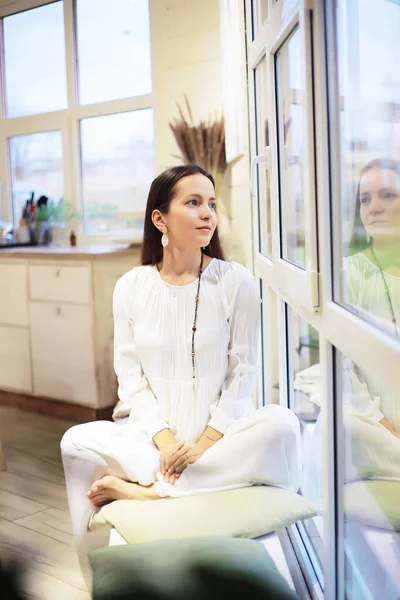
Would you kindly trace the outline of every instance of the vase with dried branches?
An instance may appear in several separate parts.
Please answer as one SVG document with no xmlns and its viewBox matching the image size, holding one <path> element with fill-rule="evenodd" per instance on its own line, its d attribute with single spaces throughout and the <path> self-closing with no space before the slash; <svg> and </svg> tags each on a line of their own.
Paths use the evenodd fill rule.
<svg viewBox="0 0 400 600">
<path fill-rule="evenodd" d="M 219 204 L 222 204 L 226 216 L 231 222 L 231 213 L 229 202 L 222 199 L 221 194 L 222 183 L 229 166 L 226 160 L 225 149 L 225 124 L 223 116 L 218 117 L 214 120 L 202 121 L 195 123 L 189 102 L 185 94 L 185 101 L 188 117 L 186 118 L 180 105 L 177 103 L 179 117 L 172 120 L 169 124 L 181 153 L 178 157 L 186 163 L 198 165 L 211 173 L 215 181 L 216 196 L 219 200 Z"/>
</svg>

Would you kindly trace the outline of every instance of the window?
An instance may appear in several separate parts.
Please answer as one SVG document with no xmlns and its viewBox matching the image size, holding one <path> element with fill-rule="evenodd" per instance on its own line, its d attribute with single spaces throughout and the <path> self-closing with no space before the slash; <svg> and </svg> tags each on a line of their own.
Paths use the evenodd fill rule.
<svg viewBox="0 0 400 600">
<path fill-rule="evenodd" d="M 267 62 L 265 56 L 255 70 L 255 95 L 257 122 L 257 155 L 262 156 L 263 160 L 257 165 L 258 196 L 259 218 L 261 226 L 260 229 L 260 251 L 270 258 L 272 252 L 271 211 L 271 198 L 269 168 L 270 170 L 269 126 L 267 115 Z"/>
<path fill-rule="evenodd" d="M 276 63 L 278 118 L 278 125 L 280 185 L 280 201 L 282 229 L 282 258 L 301 266 L 305 267 L 305 244 L 303 164 L 304 150 L 304 131 L 303 98 L 304 94 L 303 79 L 303 68 L 300 33 L 298 28 L 289 38 L 276 55 Z"/>
<path fill-rule="evenodd" d="M 132 3 L 125 0 L 77 0 L 77 22 L 79 97 L 79 102 L 84 105 L 151 93 L 150 29 L 149 24 L 149 8 L 147 0 Z"/>
<path fill-rule="evenodd" d="M 35 202 L 43 195 L 58 203 L 63 199 L 72 208 L 69 212 L 80 216 L 79 223 L 74 225 L 87 240 L 119 238 L 124 239 L 141 232 L 148 189 L 154 174 L 154 140 L 153 123 L 149 1 L 107 0 L 65 0 L 55 2 L 3 17 L 3 46 L 0 50 L 0 74 L 3 78 L 5 104 L 0 123 L 0 144 L 8 148 L 5 160 L 0 150 L 0 177 L 6 179 L 2 187 L 2 216 L 9 215 L 17 225 L 26 202 L 33 195 Z M 7 200 L 12 209 L 3 208 Z"/>
<path fill-rule="evenodd" d="M 18 223 L 23 214 L 26 202 L 33 194 L 37 201 L 43 194 L 57 206 L 63 198 L 62 140 L 60 132 L 45 132 L 28 135 L 14 136 L 9 141 L 9 152 L 11 172 L 12 195 L 14 212 L 14 222 Z"/>
<path fill-rule="evenodd" d="M 252 0 L 253 29 L 253 39 L 265 21 L 268 15 L 268 0 Z"/>
<path fill-rule="evenodd" d="M 63 13 L 63 3 L 60 1 L 4 18 L 4 56 L 6 115 L 11 118 L 60 110 L 67 108 L 67 91 Z"/>
<path fill-rule="evenodd" d="M 384 0 L 372 0 L 366 5 L 338 0 L 336 13 L 338 72 L 337 99 L 340 116 L 340 138 L 339 143 L 341 212 L 339 217 L 342 225 L 340 233 L 342 251 L 338 261 L 343 261 L 343 276 L 336 292 L 337 300 L 390 333 L 400 335 L 398 319 L 400 289 L 398 285 L 400 270 L 398 241 L 400 233 L 400 51 L 397 39 L 400 26 L 400 4 Z"/>
<path fill-rule="evenodd" d="M 321 514 L 322 510 L 322 436 L 321 407 L 324 397 L 321 386 L 321 370 L 319 350 L 319 332 L 286 304 L 287 360 L 287 372 L 288 376 L 287 397 L 289 406 L 298 417 L 300 425 L 301 444 L 303 460 L 303 479 L 299 490 L 302 495 L 315 503 L 319 515 L 305 521 L 298 526 L 306 532 L 309 543 L 308 553 L 313 552 L 315 558 L 314 563 L 318 563 L 321 568 L 323 561 L 323 530 Z M 321 569 L 318 569 L 322 585 Z"/>
<path fill-rule="evenodd" d="M 259 3 L 246 0 L 247 30 L 254 33 L 247 38 L 248 80 L 255 83 L 250 88 L 250 136 L 252 165 L 258 164 L 258 189 L 252 172 L 258 203 L 254 210 L 255 266 L 263 292 L 263 352 L 265 404 L 278 402 L 273 388 L 279 390 L 279 403 L 290 408 L 298 416 L 303 470 L 298 492 L 315 507 L 315 517 L 297 520 L 281 537 L 296 554 L 307 589 L 295 585 L 300 597 L 364 600 L 400 598 L 399 572 L 400 416 L 399 406 L 400 324 L 400 56 L 397 39 L 400 28 L 400 0 L 343 0 L 306 3 L 300 0 L 270 2 L 268 14 L 261 30 L 257 25 Z M 266 217 L 262 156 L 265 122 L 272 156 L 269 171 L 270 222 Z M 276 297 L 277 315 L 271 308 L 271 296 Z M 273 237 L 269 255 L 266 251 L 268 236 Z"/>
<path fill-rule="evenodd" d="M 85 230 L 91 232 L 117 232 L 127 227 L 124 222 L 137 215 L 142 216 L 148 191 L 153 175 L 153 141 L 152 110 L 147 110 L 90 118 L 81 121 L 82 186 L 85 216 Z M 128 214 L 128 218 L 124 218 L 124 214 Z"/>
<path fill-rule="evenodd" d="M 337 378 L 342 380 L 341 389 L 342 419 L 344 434 L 344 479 L 343 483 L 345 578 L 347 597 L 356 598 L 367 588 L 369 593 L 361 597 L 399 598 L 400 594 L 399 568 L 400 540 L 397 530 L 400 511 L 398 501 L 398 470 L 400 462 L 400 424 L 398 395 L 387 390 L 383 382 L 378 381 L 367 372 L 342 354 L 339 359 L 340 371 Z"/>
</svg>

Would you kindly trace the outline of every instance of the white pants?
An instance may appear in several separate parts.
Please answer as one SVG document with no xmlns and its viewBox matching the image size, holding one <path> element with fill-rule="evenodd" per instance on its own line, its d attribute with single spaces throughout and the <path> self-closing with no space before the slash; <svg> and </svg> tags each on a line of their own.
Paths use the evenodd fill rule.
<svg viewBox="0 0 400 600">
<path fill-rule="evenodd" d="M 302 467 L 299 425 L 297 417 L 286 408 L 275 405 L 268 405 L 231 427 L 225 436 L 206 452 L 196 463 L 188 466 L 174 485 L 165 483 L 159 471 L 159 452 L 153 443 L 137 433 L 130 438 L 133 429 L 126 421 L 117 423 L 101 421 L 74 426 L 64 434 L 61 447 L 72 526 L 82 569 L 86 579 L 88 565 L 87 554 L 92 549 L 87 524 L 94 507 L 87 498 L 87 492 L 95 480 L 109 474 L 146 485 L 153 483 L 160 496 L 181 496 L 260 484 L 271 485 L 295 491 L 300 487 Z M 96 544 L 107 545 L 107 537 L 96 541 Z"/>
</svg>

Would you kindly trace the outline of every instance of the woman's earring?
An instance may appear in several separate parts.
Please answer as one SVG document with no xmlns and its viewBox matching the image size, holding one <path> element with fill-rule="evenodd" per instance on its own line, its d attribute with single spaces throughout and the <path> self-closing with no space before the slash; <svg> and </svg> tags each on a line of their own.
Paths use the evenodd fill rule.
<svg viewBox="0 0 400 600">
<path fill-rule="evenodd" d="M 369 244 L 371 239 L 369 234 L 366 234 L 366 238 L 367 244 Z"/>
<path fill-rule="evenodd" d="M 169 239 L 167 235 L 167 228 L 165 228 L 165 230 L 161 239 L 162 246 L 165 248 L 168 244 L 169 243 Z"/>
</svg>

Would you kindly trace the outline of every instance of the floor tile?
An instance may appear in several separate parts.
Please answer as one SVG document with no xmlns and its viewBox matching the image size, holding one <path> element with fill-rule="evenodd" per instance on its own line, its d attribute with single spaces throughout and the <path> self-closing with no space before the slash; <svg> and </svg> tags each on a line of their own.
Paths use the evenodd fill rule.
<svg viewBox="0 0 400 600">
<path fill-rule="evenodd" d="M 15 553 L 27 565 L 28 571 L 32 573 L 32 578 L 35 571 L 46 574 L 71 586 L 86 591 L 86 587 L 81 574 L 75 549 L 69 545 L 42 534 L 13 523 L 2 520 L 0 524 L 0 547 L 4 553 Z"/>
<path fill-rule="evenodd" d="M 24 587 L 27 593 L 31 595 L 32 598 L 43 600 L 90 600 L 90 596 L 88 592 L 76 588 L 50 575 L 39 571 L 35 571 L 28 574 Z"/>
<path fill-rule="evenodd" d="M 45 510 L 48 506 L 3 490 L 0 490 L 0 517 L 12 521 Z"/>
<path fill-rule="evenodd" d="M 32 514 L 14 521 L 17 524 L 65 543 L 71 546 L 74 546 L 69 513 L 66 511 L 51 508 L 46 510 Z"/>
<path fill-rule="evenodd" d="M 47 506 L 57 508 L 61 510 L 68 510 L 68 507 L 65 487 L 61 485 L 35 477 L 6 472 L 0 472 L 0 490 L 6 491 L 28 499 L 34 500 Z"/>
</svg>

